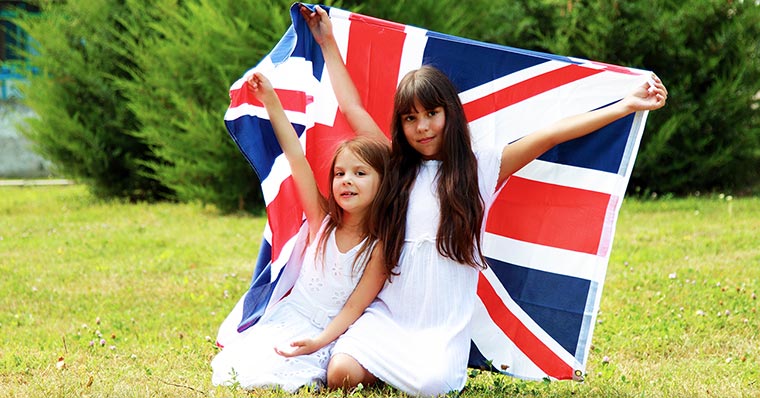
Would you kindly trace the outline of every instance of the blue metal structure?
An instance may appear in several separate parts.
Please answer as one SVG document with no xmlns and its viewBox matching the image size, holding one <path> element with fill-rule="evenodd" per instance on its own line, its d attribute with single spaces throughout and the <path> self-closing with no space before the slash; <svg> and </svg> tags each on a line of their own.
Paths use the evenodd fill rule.
<svg viewBox="0 0 760 398">
<path fill-rule="evenodd" d="M 19 11 L 38 12 L 38 8 L 21 1 L 0 1 L 0 25 L 3 29 L 0 33 L 0 100 L 7 100 L 17 98 L 21 95 L 16 86 L 23 81 L 24 77 L 21 72 L 29 68 L 28 62 L 23 55 L 18 53 L 17 49 L 21 48 L 28 52 L 33 50 L 30 44 L 32 39 L 18 26 L 13 22 Z"/>
</svg>

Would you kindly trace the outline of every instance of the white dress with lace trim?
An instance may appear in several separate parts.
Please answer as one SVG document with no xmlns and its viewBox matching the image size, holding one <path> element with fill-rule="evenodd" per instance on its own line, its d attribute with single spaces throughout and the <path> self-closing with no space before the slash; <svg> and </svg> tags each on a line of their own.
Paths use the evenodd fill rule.
<svg viewBox="0 0 760 398">
<path fill-rule="evenodd" d="M 363 242 L 343 254 L 337 249 L 334 230 L 329 236 L 323 261 L 322 256 L 316 257 L 316 251 L 319 241 L 318 237 L 307 247 L 299 276 L 290 294 L 272 308 L 258 323 L 244 331 L 240 336 L 216 355 L 212 361 L 212 382 L 216 385 L 231 385 L 238 384 L 243 388 L 249 389 L 259 387 L 279 387 L 292 393 L 302 386 L 323 386 L 326 380 L 326 368 L 334 342 L 310 355 L 287 358 L 280 356 L 274 351 L 274 347 L 286 347 L 292 340 L 317 336 L 343 306 L 359 280 L 364 269 L 354 270 L 354 259 Z M 319 234 L 325 229 L 324 221 Z"/>
</svg>

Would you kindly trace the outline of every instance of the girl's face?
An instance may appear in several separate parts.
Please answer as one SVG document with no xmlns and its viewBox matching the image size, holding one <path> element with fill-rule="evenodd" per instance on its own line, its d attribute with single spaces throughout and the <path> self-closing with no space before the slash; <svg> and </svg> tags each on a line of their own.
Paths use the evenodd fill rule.
<svg viewBox="0 0 760 398">
<path fill-rule="evenodd" d="M 404 134 L 411 147 L 421 154 L 424 160 L 439 159 L 440 152 L 443 144 L 443 138 L 445 122 L 445 112 L 443 107 L 437 107 L 433 109 L 424 109 L 416 99 L 414 106 L 411 112 L 403 115 L 401 119 Z"/>
<path fill-rule="evenodd" d="M 368 164 L 362 160 L 351 151 L 347 149 L 340 152 L 336 157 L 333 172 L 332 191 L 337 204 L 347 213 L 362 213 L 367 210 L 372 203 L 378 190 L 380 183 L 380 176 L 378 172 Z"/>
</svg>

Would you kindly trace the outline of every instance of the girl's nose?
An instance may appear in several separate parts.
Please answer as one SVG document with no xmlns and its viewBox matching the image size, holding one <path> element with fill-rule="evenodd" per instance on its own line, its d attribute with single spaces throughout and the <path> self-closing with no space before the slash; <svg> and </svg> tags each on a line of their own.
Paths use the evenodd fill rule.
<svg viewBox="0 0 760 398">
<path fill-rule="evenodd" d="M 429 123 L 428 122 L 425 118 L 420 118 L 418 121 L 417 126 L 417 130 L 421 132 L 424 132 L 428 130 Z"/>
</svg>

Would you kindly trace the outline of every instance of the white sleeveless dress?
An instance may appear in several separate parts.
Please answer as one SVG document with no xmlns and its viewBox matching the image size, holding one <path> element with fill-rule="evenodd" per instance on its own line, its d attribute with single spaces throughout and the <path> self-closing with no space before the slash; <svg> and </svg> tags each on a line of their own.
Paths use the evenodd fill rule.
<svg viewBox="0 0 760 398">
<path fill-rule="evenodd" d="M 405 240 L 397 270 L 400 274 L 387 283 L 374 302 L 337 342 L 332 354 L 343 353 L 352 356 L 370 372 L 381 380 L 411 395 L 418 396 L 435 396 L 461 390 L 465 384 L 470 345 L 469 324 L 474 308 L 479 270 L 441 256 L 436 249 L 437 232 L 440 219 L 440 209 L 436 191 L 436 180 L 440 161 L 425 161 L 420 169 L 410 195 Z M 500 152 L 477 152 L 479 188 L 487 210 L 493 201 L 500 164 Z"/>
<path fill-rule="evenodd" d="M 259 322 L 245 331 L 215 356 L 211 363 L 212 369 L 212 383 L 216 385 L 231 385 L 238 383 L 242 388 L 249 389 L 256 387 L 279 387 L 292 393 L 302 386 L 311 385 L 319 387 L 325 384 L 327 365 L 334 342 L 309 355 L 287 358 L 280 356 L 274 351 L 274 347 L 284 347 L 294 340 L 318 335 L 341 309 L 358 282 L 363 271 L 363 263 L 357 263 L 357 271 L 353 270 L 354 259 L 363 242 L 345 253 L 338 251 L 333 230 L 328 239 L 323 263 L 322 256 L 315 258 L 319 237 L 307 246 L 299 276 L 290 294 L 265 314 Z M 323 222 L 319 236 L 325 227 Z"/>
</svg>

